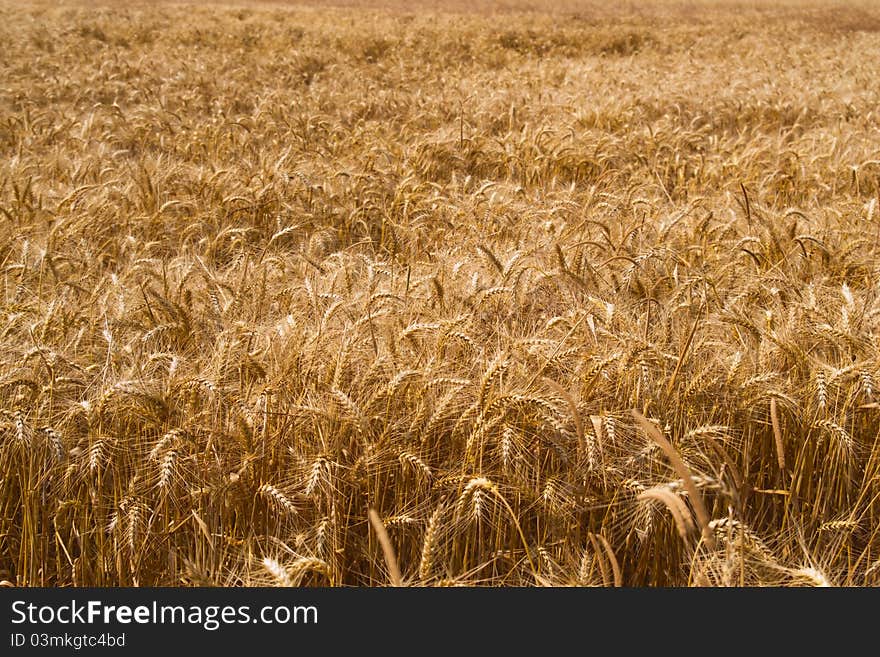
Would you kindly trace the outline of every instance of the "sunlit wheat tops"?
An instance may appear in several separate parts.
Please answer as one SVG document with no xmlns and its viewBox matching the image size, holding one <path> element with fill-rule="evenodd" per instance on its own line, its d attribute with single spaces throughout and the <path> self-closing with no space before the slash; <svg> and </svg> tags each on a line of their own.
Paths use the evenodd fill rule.
<svg viewBox="0 0 880 657">
<path fill-rule="evenodd" d="M 880 10 L 861 0 L 826 9 L 820 1 L 651 3 L 553 2 L 525 15 L 506 0 L 387 9 L 290 4 L 224 6 L 27 4 L 0 1 L 0 426 L 0 583 L 17 585 L 540 586 L 880 585 L 880 401 L 876 395 L 880 361 L 880 77 Z"/>
</svg>

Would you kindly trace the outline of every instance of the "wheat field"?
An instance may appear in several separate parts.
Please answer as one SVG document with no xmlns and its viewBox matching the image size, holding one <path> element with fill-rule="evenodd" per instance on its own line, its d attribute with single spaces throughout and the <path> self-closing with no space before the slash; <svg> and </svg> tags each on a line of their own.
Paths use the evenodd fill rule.
<svg viewBox="0 0 880 657">
<path fill-rule="evenodd" d="M 3 306 L 0 321 L 0 580 L 15 586 L 802 586 L 868 586 L 880 582 L 880 92 L 880 11 L 860 2 L 669 0 L 624 4 L 557 0 L 539 11 L 527 2 L 171 3 L 0 2 L 0 258 Z"/>
</svg>

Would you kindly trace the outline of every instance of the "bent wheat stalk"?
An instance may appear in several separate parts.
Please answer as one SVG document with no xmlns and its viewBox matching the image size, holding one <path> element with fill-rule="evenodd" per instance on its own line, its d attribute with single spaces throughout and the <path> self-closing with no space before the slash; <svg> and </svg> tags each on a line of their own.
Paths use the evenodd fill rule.
<svg viewBox="0 0 880 657">
<path fill-rule="evenodd" d="M 590 538 L 595 547 L 594 537 L 601 543 L 603 548 L 605 551 L 612 569 L 613 579 L 614 586 L 618 588 L 622 586 L 622 575 L 618 561 L 610 544 L 606 538 L 601 534 L 590 534 Z"/>
<path fill-rule="evenodd" d="M 637 499 L 641 501 L 653 499 L 659 501 L 665 505 L 672 515 L 676 525 L 677 530 L 682 540 L 686 540 L 688 535 L 694 528 L 692 517 L 690 511 L 680 497 L 666 488 L 658 486 L 647 490 L 638 495 Z"/>
<path fill-rule="evenodd" d="M 393 586 L 398 587 L 402 586 L 402 579 L 394 549 L 384 525 L 375 509 L 369 508 L 369 519 L 380 543 L 389 573 L 390 580 Z"/>
<path fill-rule="evenodd" d="M 710 549 L 714 549 L 715 545 L 714 537 L 709 527 L 709 515 L 704 503 L 702 496 L 695 484 L 689 470 L 675 449 L 658 428 L 637 410 L 631 408 L 631 413 L 648 437 L 658 444 L 669 459 L 678 475 L 682 478 L 684 485 L 695 511 L 696 517 L 702 531 L 703 540 Z"/>
</svg>

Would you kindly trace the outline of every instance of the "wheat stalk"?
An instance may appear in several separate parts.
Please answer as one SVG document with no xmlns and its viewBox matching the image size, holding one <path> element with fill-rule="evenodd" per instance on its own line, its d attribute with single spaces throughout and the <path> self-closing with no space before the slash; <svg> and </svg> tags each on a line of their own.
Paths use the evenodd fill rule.
<svg viewBox="0 0 880 657">
<path fill-rule="evenodd" d="M 374 530 L 381 545 L 392 586 L 398 587 L 402 586 L 402 579 L 395 552 L 384 525 L 377 512 L 371 507 L 368 513 L 370 522 Z"/>
<path fill-rule="evenodd" d="M 630 410 L 633 416 L 649 438 L 658 444 L 672 464 L 677 474 L 681 477 L 695 511 L 697 519 L 702 531 L 703 538 L 709 548 L 714 549 L 715 541 L 709 527 L 709 515 L 704 503 L 702 497 L 693 480 L 691 473 L 674 448 L 655 425 L 649 421 L 642 414 L 635 410 Z"/>
</svg>

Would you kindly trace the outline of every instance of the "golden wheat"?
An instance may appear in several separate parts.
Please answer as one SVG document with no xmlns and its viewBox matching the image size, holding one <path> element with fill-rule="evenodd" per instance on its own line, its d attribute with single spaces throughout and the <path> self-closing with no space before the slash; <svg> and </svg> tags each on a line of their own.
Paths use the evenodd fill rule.
<svg viewBox="0 0 880 657">
<path fill-rule="evenodd" d="M 0 245 L 0 584 L 57 586 L 208 585 L 352 586 L 357 585 L 874 585 L 880 582 L 880 460 L 877 379 L 880 366 L 880 212 L 878 40 L 880 13 L 867 0 L 727 3 L 660 0 L 630 5 L 555 0 L 538 8 L 507 0 L 432 5 L 366 0 L 335 8 L 322 3 L 131 4 L 0 0 Z"/>
</svg>

